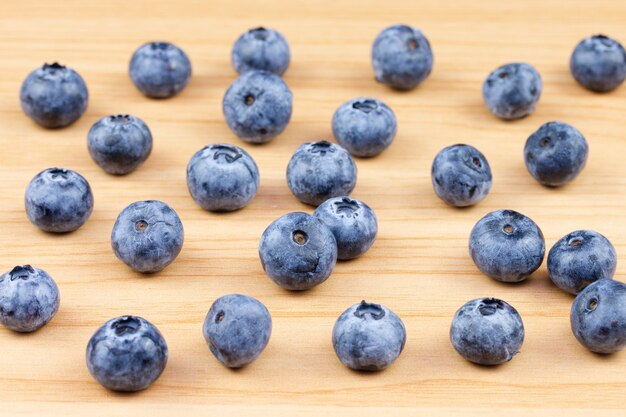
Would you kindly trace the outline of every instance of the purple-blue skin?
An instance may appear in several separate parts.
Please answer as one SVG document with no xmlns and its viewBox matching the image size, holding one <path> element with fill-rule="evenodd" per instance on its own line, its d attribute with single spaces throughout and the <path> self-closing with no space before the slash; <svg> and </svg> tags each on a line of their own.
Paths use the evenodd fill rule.
<svg viewBox="0 0 626 417">
<path fill-rule="evenodd" d="M 510 120 L 522 118 L 534 112 L 536 105 L 540 98 L 543 86 L 541 77 L 535 68 L 525 63 L 511 63 L 502 66 L 491 72 L 485 80 L 483 86 L 483 99 L 490 112 L 501 119 Z"/>
<path fill-rule="evenodd" d="M 504 301 L 494 298 L 480 298 L 468 302 L 458 309 L 453 319 L 450 330 L 450 340 L 456 351 L 468 361 L 482 365 L 498 365 L 510 361 L 519 351 L 523 343 L 525 334 L 522 320 L 517 310 Z"/>
<path fill-rule="evenodd" d="M 345 366 L 358 371 L 380 371 L 391 365 L 400 356 L 406 341 L 406 331 L 402 320 L 394 313 L 383 305 L 363 301 L 350 307 L 340 315 L 334 326 L 332 340 L 334 349 L 339 359 Z"/>
<path fill-rule="evenodd" d="M 555 243 L 549 252 L 547 262 L 549 276 L 555 285 L 564 291 L 573 294 L 577 294 L 590 284 L 600 279 L 612 279 L 617 265 L 617 254 L 612 244 L 606 237 L 599 233 L 591 230 L 578 230 L 568 234 Z"/>
<path fill-rule="evenodd" d="M 25 195 L 25 206 L 27 216 L 31 223 L 40 229 L 47 232 L 62 233 L 74 231 L 83 225 L 91 215 L 94 203 L 93 195 L 87 180 L 75 171 L 59 168 L 49 168 L 36 175 L 28 185 Z"/>
<path fill-rule="evenodd" d="M 224 365 L 231 368 L 239 368 L 249 364 L 258 358 L 267 345 L 271 335 L 272 321 L 269 311 L 261 302 L 249 296 L 238 294 L 230 294 L 218 298 L 212 305 L 206 316 L 203 327 L 203 335 L 211 352 Z"/>
<path fill-rule="evenodd" d="M 152 273 L 160 271 L 176 259 L 182 248 L 184 237 L 184 232 L 182 223 L 176 212 L 168 204 L 155 200 L 134 202 L 126 207 L 119 215 L 113 227 L 111 238 L 112 247 L 115 254 L 119 259 L 135 271 L 145 273 Z"/>
<path fill-rule="evenodd" d="M 125 175 L 137 169 L 148 157 L 152 150 L 152 135 L 147 125 L 140 119 L 134 116 L 126 114 L 127 115 L 113 115 L 102 118 L 91 127 L 87 137 L 88 150 L 93 160 L 106 172 L 113 175 Z"/>
<path fill-rule="evenodd" d="M 466 207 L 476 204 L 484 199 L 490 191 L 492 184 L 492 173 L 487 160 L 483 154 L 475 148 L 469 145 L 458 144 L 444 148 L 438 153 L 433 162 L 431 173 L 431 178 L 434 190 L 438 197 L 448 204 L 457 207 Z"/>
<path fill-rule="evenodd" d="M 376 238 L 378 228 L 376 215 L 372 209 L 361 201 L 345 196 L 328 199 L 315 210 L 314 215 L 324 223 L 331 231 L 336 239 L 338 251 L 338 259 L 343 260 L 354 259 L 364 254 L 372 245 Z"/>
<path fill-rule="evenodd" d="M 259 144 L 268 142 L 285 130 L 290 120 L 292 112 L 292 94 L 285 82 L 278 76 L 269 72 L 253 70 L 241 75 L 228 89 L 224 96 L 222 106 L 226 122 L 233 133 L 246 142 Z"/>
<path fill-rule="evenodd" d="M 55 282 L 49 274 L 42 270 L 28 265 L 16 267 L 0 276 L 0 324 L 16 332 L 34 332 L 49 322 L 58 311 L 60 302 L 59 290 Z"/>
<path fill-rule="evenodd" d="M 290 160 L 286 171 L 287 183 L 292 193 L 303 203 L 316 206 L 333 197 L 346 196 L 352 192 L 356 184 L 357 176 L 357 168 L 350 154 L 341 146 L 325 141 L 309 142 L 302 145 L 298 148 Z"/>
<path fill-rule="evenodd" d="M 183 50 L 170 42 L 149 42 L 139 47 L 132 56 L 129 67 L 130 78 L 137 88 L 145 95 L 152 98 L 167 98 L 176 95 L 186 87 L 190 80 L 192 72 L 190 60 Z"/>
<path fill-rule="evenodd" d="M 146 389 L 157 380 L 165 368 L 168 357 L 168 347 L 163 337 L 157 328 L 145 319 L 135 316 L 122 316 L 110 320 L 103 324 L 94 334 L 89 341 L 86 350 L 86 361 L 89 371 L 96 380 L 106 388 L 114 391 L 133 392 Z"/>
<path fill-rule="evenodd" d="M 571 328 L 578 341 L 590 351 L 603 354 L 610 354 L 626 348 L 626 285 L 622 282 L 606 279 L 601 279 L 590 284 L 576 296 L 572 306 L 570 316 Z"/>
<path fill-rule="evenodd" d="M 546 186 L 555 187 L 563 185 L 571 181 L 578 176 L 585 166 L 588 156 L 588 145 L 584 136 L 574 127 L 566 123 L 554 121 L 543 124 L 540 128 L 529 137 L 524 148 L 524 155 L 526 166 L 529 172 L 537 181 Z"/>
<path fill-rule="evenodd" d="M 379 100 L 371 98 L 361 97 L 350 100 L 339 107 L 334 114 L 332 122 L 333 133 L 336 140 L 354 156 L 363 157 L 372 157 L 382 153 L 392 142 L 397 132 L 397 121 L 394 113 L 386 104 Z"/>
<path fill-rule="evenodd" d="M 543 235 L 537 224 L 523 214 L 510 210 L 497 210 L 486 215 L 477 222 L 471 232 L 469 242 L 470 256 L 481 272 L 494 279 L 503 282 L 517 282 L 525 280 L 541 265 L 545 254 L 545 243 Z"/>
<path fill-rule="evenodd" d="M 578 83 L 589 90 L 597 92 L 608 92 L 614 90 L 623 83 L 626 77 L 626 51 L 622 45 L 616 40 L 604 35 L 595 35 L 584 39 L 577 45 L 572 54 L 570 61 L 570 69 L 573 76 Z"/>
<path fill-rule="evenodd" d="M 252 70 L 258 70 L 270 72 L 282 76 L 289 66 L 290 60 L 290 50 L 287 42 L 283 35 L 272 29 L 261 27 L 257 27 L 242 34 L 237 40 L 233 46 L 231 57 L 233 67 L 238 73 L 242 74 Z"/>
<path fill-rule="evenodd" d="M 288 290 L 306 290 L 322 283 L 330 276 L 335 266 L 337 258 L 337 246 L 336 241 L 330 229 L 317 218 L 306 213 L 298 212 L 292 212 L 284 215 L 270 224 L 262 234 L 259 245 L 259 254 L 264 271 L 276 284 Z"/>
<path fill-rule="evenodd" d="M 83 78 L 75 71 L 56 62 L 52 64 L 46 64 L 30 73 L 21 86 L 20 95 L 21 106 L 25 114 L 41 126 L 48 128 L 59 128 L 67 126 L 79 119 L 86 110 L 88 103 L 88 91 Z"/>
<path fill-rule="evenodd" d="M 205 147 L 196 153 L 191 159 L 187 167 L 187 183 L 190 194 L 196 203 L 206 210 L 213 211 L 233 211 L 245 207 L 256 194 L 259 186 L 259 172 L 256 163 L 247 152 L 236 146 L 225 144 L 214 144 Z"/>
<path fill-rule="evenodd" d="M 411 90 L 421 83 L 430 75 L 433 65 L 433 54 L 428 40 L 419 29 L 404 25 L 395 25 L 386 28 L 376 36 L 372 49 L 372 63 L 375 75 L 377 81 L 399 90 Z"/>
</svg>

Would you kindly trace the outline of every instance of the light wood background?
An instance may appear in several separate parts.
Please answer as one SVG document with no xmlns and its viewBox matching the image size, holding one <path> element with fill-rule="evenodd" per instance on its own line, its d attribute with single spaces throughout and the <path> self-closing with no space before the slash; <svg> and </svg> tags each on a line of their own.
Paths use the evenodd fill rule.
<svg viewBox="0 0 626 417">
<path fill-rule="evenodd" d="M 626 415 L 626 352 L 602 357 L 588 352 L 573 338 L 568 318 L 572 297 L 550 284 L 544 264 L 525 284 L 502 285 L 480 274 L 468 256 L 467 239 L 474 222 L 491 210 L 510 207 L 532 217 L 544 231 L 547 248 L 569 231 L 586 228 L 602 232 L 615 244 L 619 257 L 616 279 L 623 280 L 626 268 L 626 86 L 610 94 L 593 94 L 576 85 L 568 71 L 569 55 L 580 38 L 600 31 L 626 42 L 626 1 L 262 1 L 60 1 L 3 0 L 0 9 L 0 270 L 28 262 L 50 272 L 61 289 L 61 310 L 50 324 L 34 334 L 20 335 L 0 328 L 0 415 L 128 416 L 263 415 L 279 416 L 358 415 L 520 415 L 541 414 Z M 289 194 L 284 171 L 292 152 L 304 141 L 331 139 L 330 120 L 335 109 L 346 100 L 363 94 L 380 98 L 395 110 L 400 126 L 394 145 L 376 159 L 357 159 L 359 174 L 354 196 L 374 207 L 379 219 L 379 238 L 362 259 L 338 264 L 329 281 L 311 291 L 296 294 L 283 291 L 264 276 L 257 253 L 258 239 L 267 224 L 289 211 L 313 211 Z M 236 76 L 230 65 L 230 46 L 242 31 L 261 24 L 279 29 L 291 43 L 292 62 L 284 78 L 295 94 L 293 120 L 285 132 L 268 145 L 251 147 L 229 132 L 220 110 L 223 93 Z M 157 325 L 168 342 L 171 357 L 163 376 L 147 391 L 128 396 L 106 391 L 89 376 L 83 355 L 89 337 L 105 320 L 123 314 L 139 314 Z M 185 225 L 186 243 L 177 261 L 161 273 L 149 277 L 134 273 L 114 257 L 108 240 L 115 217 L 126 204 L 143 199 L 160 199 L 175 207 Z M 409 333 L 405 351 L 392 367 L 378 374 L 357 374 L 340 365 L 330 344 L 333 321 L 346 307 L 363 299 L 385 304 L 401 316 Z M 449 344 L 448 331 L 454 311 L 470 298 L 497 296 L 516 306 L 524 320 L 527 336 L 521 353 L 511 362 L 496 368 L 481 368 L 464 361 Z M 248 207 L 235 213 L 218 215 L 203 211 L 189 198 L 184 169 L 192 154 L 206 144 L 225 141 L 244 147 L 257 161 L 261 174 L 260 192 Z M 255 363 L 237 372 L 225 368 L 212 357 L 200 333 L 204 315 L 215 298 L 236 291 L 256 297 L 268 306 L 275 324 L 268 348 Z M 38 171 L 53 166 L 75 169 L 89 179 L 96 199 L 92 218 L 77 232 L 60 236 L 42 233 L 27 221 L 22 201 L 26 185 Z M 36 66 L 56 60 L 79 71 L 88 83 L 91 101 L 85 117 L 67 129 L 50 131 L 38 127 L 19 110 L 18 90 L 23 79 Z M 375 83 L 370 65 L 370 44 L 382 28 L 401 21 L 420 27 L 430 39 L 436 57 L 433 75 L 417 89 L 405 94 Z M 544 189 L 527 174 L 521 153 L 527 136 L 550 119 L 571 122 L 587 136 L 591 153 L 586 169 L 576 181 L 560 189 Z M 120 178 L 107 175 L 92 162 L 86 150 L 86 133 L 96 119 L 114 113 L 131 113 L 147 121 L 156 144 L 152 156 L 138 171 Z M 433 194 L 430 179 L 431 160 L 442 147 L 459 142 L 475 145 L 488 157 L 495 178 L 492 192 L 479 206 L 461 210 L 448 207 Z M 126 72 L 131 53 L 145 40 L 170 40 L 188 52 L 193 64 L 193 80 L 180 96 L 164 101 L 146 99 L 134 88 Z M 490 115 L 481 101 L 481 83 L 490 70 L 509 61 L 528 61 L 540 71 L 545 87 L 535 115 L 516 122 L 503 122 Z"/>
</svg>

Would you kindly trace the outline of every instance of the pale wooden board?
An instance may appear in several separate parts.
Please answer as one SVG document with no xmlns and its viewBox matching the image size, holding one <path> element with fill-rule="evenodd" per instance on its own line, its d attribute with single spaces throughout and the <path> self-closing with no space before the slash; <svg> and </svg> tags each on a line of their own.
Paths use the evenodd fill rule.
<svg viewBox="0 0 626 417">
<path fill-rule="evenodd" d="M 414 415 L 418 412 L 446 415 L 506 414 L 528 416 L 528 411 L 623 415 L 626 404 L 626 353 L 603 357 L 586 352 L 571 335 L 568 317 L 572 297 L 557 290 L 547 279 L 545 264 L 528 282 L 518 285 L 501 285 L 481 275 L 468 257 L 467 238 L 473 224 L 488 211 L 509 207 L 531 216 L 543 230 L 548 248 L 564 234 L 583 227 L 598 230 L 613 242 L 619 254 L 618 279 L 626 272 L 626 87 L 605 96 L 590 93 L 576 85 L 568 71 L 569 56 L 578 40 L 602 31 L 626 42 L 626 3 L 622 1 L 286 1 L 99 1 L 5 1 L 0 4 L 0 270 L 29 262 L 50 272 L 61 288 L 61 308 L 53 322 L 33 335 L 19 335 L 0 328 L 0 415 L 60 415 L 277 415 Z M 378 215 L 380 226 L 378 242 L 364 258 L 338 265 L 330 280 L 316 289 L 300 294 L 284 292 L 264 276 L 257 254 L 258 237 L 270 222 L 288 211 L 312 211 L 292 198 L 284 179 L 287 161 L 301 142 L 331 138 L 330 119 L 337 106 L 351 97 L 372 95 L 386 101 L 398 115 L 399 133 L 392 147 L 378 158 L 358 161 L 359 177 L 354 196 L 369 203 Z M 229 63 L 230 47 L 240 32 L 261 24 L 281 30 L 290 42 L 293 59 L 285 78 L 296 97 L 292 121 L 285 133 L 266 146 L 246 146 L 227 129 L 220 110 L 223 93 L 236 76 Z M 111 317 L 131 313 L 143 316 L 159 326 L 170 347 L 170 359 L 164 374 L 152 388 L 132 396 L 107 392 L 90 377 L 83 358 L 87 340 L 99 325 Z M 135 274 L 114 258 L 108 239 L 115 217 L 126 204 L 149 197 L 165 200 L 177 210 L 185 224 L 186 242 L 178 260 L 154 277 Z M 378 375 L 350 372 L 336 360 L 330 341 L 333 322 L 345 308 L 363 298 L 385 304 L 401 316 L 409 332 L 406 349 L 395 365 Z M 512 362 L 497 368 L 479 368 L 456 355 L 448 340 L 449 323 L 455 310 L 468 299 L 497 295 L 514 305 L 523 316 L 527 337 L 521 353 Z M 255 157 L 261 172 L 261 189 L 247 209 L 221 216 L 202 211 L 188 196 L 184 169 L 193 152 L 214 141 L 241 145 Z M 237 372 L 226 369 L 211 356 L 200 333 L 204 315 L 215 297 L 236 291 L 264 301 L 273 315 L 274 329 L 269 346 L 257 362 Z M 53 165 L 77 170 L 89 179 L 95 194 L 95 210 L 89 222 L 76 233 L 55 237 L 38 231 L 26 219 L 23 207 L 24 188 L 35 173 Z M 44 62 L 56 60 L 75 68 L 86 78 L 90 92 L 89 110 L 79 122 L 65 130 L 49 131 L 38 127 L 22 114 L 18 100 L 19 85 L 28 72 Z M 424 29 L 436 53 L 434 73 L 422 86 L 409 93 L 394 92 L 374 82 L 369 57 L 372 39 L 384 26 L 403 21 Z M 557 190 L 542 188 L 526 173 L 522 156 L 523 142 L 541 123 L 558 119 L 576 124 L 590 142 L 590 157 L 584 173 L 572 184 Z M 146 120 L 155 136 L 155 150 L 146 164 L 133 174 L 118 179 L 104 174 L 87 156 L 85 137 L 91 123 L 110 113 L 132 113 Z M 488 198 L 476 207 L 460 210 L 449 208 L 435 197 L 430 182 L 430 163 L 441 147 L 460 142 L 472 143 L 486 154 L 494 174 L 494 186 Z M 130 55 L 139 44 L 152 39 L 171 40 L 185 49 L 193 60 L 193 81 L 179 97 L 163 101 L 145 99 L 132 85 L 126 72 Z M 546 87 L 535 115 L 516 122 L 501 122 L 488 113 L 481 100 L 481 83 L 490 70 L 509 61 L 527 61 L 540 70 Z"/>
</svg>

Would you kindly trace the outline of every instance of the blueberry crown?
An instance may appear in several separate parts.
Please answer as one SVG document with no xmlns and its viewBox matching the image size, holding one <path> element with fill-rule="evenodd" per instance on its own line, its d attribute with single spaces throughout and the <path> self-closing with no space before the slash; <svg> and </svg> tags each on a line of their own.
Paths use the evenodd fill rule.
<svg viewBox="0 0 626 417">
<path fill-rule="evenodd" d="M 48 175 L 53 179 L 61 178 L 63 179 L 67 179 L 68 177 L 69 172 L 67 169 L 57 168 L 52 168 L 47 171 Z"/>
<path fill-rule="evenodd" d="M 335 152 L 336 150 L 332 143 L 331 143 L 327 141 L 321 141 L 317 142 L 311 143 L 309 150 L 310 153 L 318 153 L 323 156 L 328 152 Z"/>
<path fill-rule="evenodd" d="M 269 35 L 269 31 L 266 28 L 262 27 L 258 27 L 253 29 L 252 29 L 248 32 L 255 37 L 255 39 L 262 41 L 266 40 Z"/>
<path fill-rule="evenodd" d="M 503 301 L 493 298 L 486 298 L 481 301 L 478 307 L 480 314 L 484 316 L 488 316 L 492 315 L 496 313 L 499 308 L 501 311 L 504 307 Z"/>
<path fill-rule="evenodd" d="M 216 161 L 219 157 L 223 157 L 228 163 L 232 163 L 242 157 L 244 155 L 236 147 L 228 145 L 211 145 L 210 149 L 214 151 L 213 158 Z"/>
<path fill-rule="evenodd" d="M 356 309 L 354 313 L 355 316 L 362 319 L 368 314 L 372 319 L 376 320 L 380 320 L 385 316 L 385 312 L 383 308 L 382 308 L 380 304 L 369 303 L 364 300 L 363 299 Z"/>
<path fill-rule="evenodd" d="M 131 118 L 132 117 L 128 114 L 119 114 L 117 115 L 113 115 L 109 116 L 109 120 L 112 122 L 121 122 L 125 124 L 130 122 Z"/>
<path fill-rule="evenodd" d="M 35 272 L 33 267 L 30 265 L 25 265 L 23 266 L 16 266 L 11 270 L 10 275 L 10 280 L 13 281 L 18 279 L 27 280 L 30 276 L 32 274 Z"/>
<path fill-rule="evenodd" d="M 379 107 L 378 106 L 375 100 L 367 99 L 360 101 L 355 101 L 352 105 L 353 109 L 359 110 L 365 113 L 369 113 L 374 110 L 375 110 Z"/>
<path fill-rule="evenodd" d="M 157 51 L 164 51 L 170 48 L 171 48 L 172 45 L 168 42 L 156 41 L 157 42 L 152 42 L 149 44 L 151 49 Z"/>
<path fill-rule="evenodd" d="M 47 71 L 53 72 L 57 70 L 61 70 L 66 68 L 65 66 L 58 63 L 59 62 L 55 62 L 51 64 L 45 63 L 43 66 L 43 70 L 49 70 Z"/>
<path fill-rule="evenodd" d="M 116 320 L 111 324 L 111 329 L 114 330 L 116 335 L 119 336 L 129 333 L 131 334 L 136 332 L 141 326 L 141 322 L 136 317 L 128 316 L 123 316 Z"/>
<path fill-rule="evenodd" d="M 345 214 L 349 216 L 358 215 L 357 212 L 360 207 L 359 203 L 355 200 L 351 199 L 347 197 L 344 197 L 339 201 L 334 202 L 334 206 L 336 214 Z"/>
</svg>

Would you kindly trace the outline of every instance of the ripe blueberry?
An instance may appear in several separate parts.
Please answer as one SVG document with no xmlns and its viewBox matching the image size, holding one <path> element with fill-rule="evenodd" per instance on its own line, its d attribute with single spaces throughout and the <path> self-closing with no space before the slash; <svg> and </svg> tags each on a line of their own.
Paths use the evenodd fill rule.
<svg viewBox="0 0 626 417">
<path fill-rule="evenodd" d="M 353 159 L 347 151 L 340 146 L 324 141 L 306 143 L 300 146 L 289 161 L 286 174 L 288 185 L 293 194 L 303 203 L 316 206 L 320 204 L 329 198 L 349 195 L 356 185 L 357 169 Z"/>
<path fill-rule="evenodd" d="M 272 327 L 272 322 L 270 314 L 266 307 L 259 301 L 249 296 L 238 294 L 229 294 L 221 297 L 214 301 L 206 316 L 203 327 L 203 334 L 210 350 L 221 363 L 230 368 L 237 368 L 245 366 L 255 360 L 265 348 L 269 340 Z"/>
<path fill-rule="evenodd" d="M 493 298 L 483 298 L 469 301 L 456 311 L 450 330 L 450 339 L 455 350 L 468 361 L 482 365 L 497 365 L 509 361 L 519 352 L 524 340 L 524 327 L 521 317 L 515 308 L 501 300 Z"/>
<path fill-rule="evenodd" d="M 322 283 L 329 277 L 335 266 L 337 258 L 337 243 L 330 229 L 317 218 L 306 213 L 295 212 L 284 215 L 270 224 L 262 234 L 259 245 L 259 254 L 264 271 L 277 285 L 289 290 L 306 290 Z"/>
<path fill-rule="evenodd" d="M 21 332 L 33 332 L 48 323 L 58 311 L 60 300 L 58 287 L 52 277 L 43 270 L 27 265 L 16 267 L 0 276 L 0 324 L 14 331 Z"/>
<path fill-rule="evenodd" d="M 86 360 L 88 369 L 94 378 L 102 385 L 110 390 L 131 392 L 145 389 L 154 383 L 159 377 L 165 368 L 168 357 L 168 347 L 163 337 L 156 327 L 143 318 L 135 316 L 121 316 L 108 321 L 99 328 L 89 340 L 86 351 Z"/>
<path fill-rule="evenodd" d="M 470 234 L 469 246 L 472 259 L 481 272 L 496 280 L 504 282 L 518 282 L 526 279 L 541 265 L 545 252 L 545 243 L 543 235 L 538 226 L 529 218 L 520 213 L 510 210 L 497 210 L 486 215 L 476 223 Z"/>
<path fill-rule="evenodd" d="M 402 320 L 394 313 L 383 305 L 363 301 L 350 307 L 340 315 L 334 326 L 332 339 L 335 352 L 342 363 L 351 369 L 365 371 L 380 371 L 391 365 L 400 356 L 406 341 L 406 331 Z"/>
</svg>

